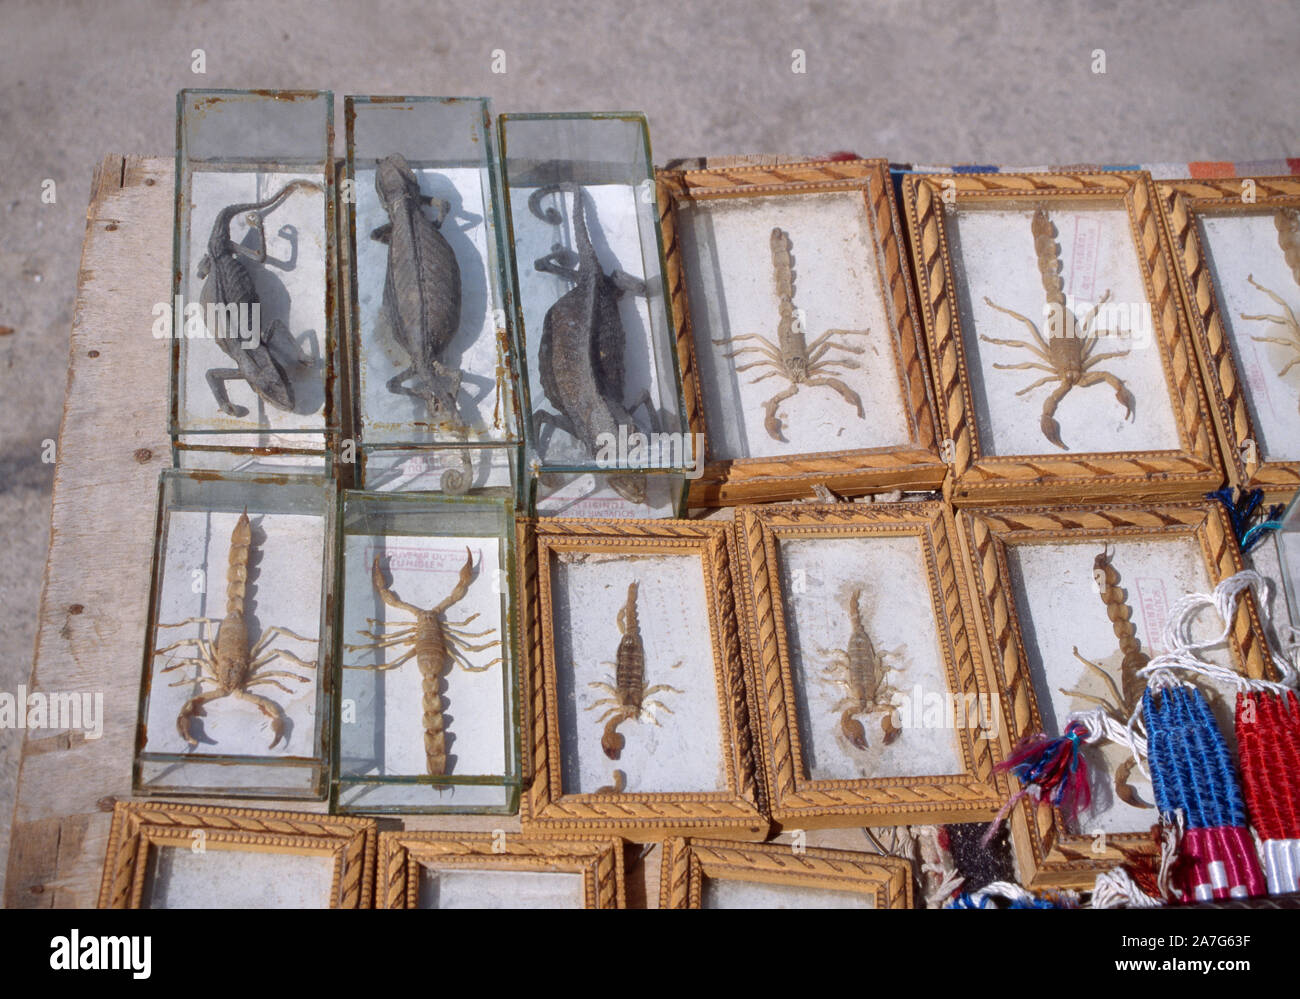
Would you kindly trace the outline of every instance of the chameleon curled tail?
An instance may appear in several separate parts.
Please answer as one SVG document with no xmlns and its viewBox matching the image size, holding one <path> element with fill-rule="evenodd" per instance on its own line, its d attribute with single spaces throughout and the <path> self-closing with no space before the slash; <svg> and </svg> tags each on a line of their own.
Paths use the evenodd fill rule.
<svg viewBox="0 0 1300 999">
<path fill-rule="evenodd" d="M 227 584 L 227 616 L 243 614 L 245 602 L 252 535 L 251 525 L 245 508 L 232 532 L 228 561 Z"/>
</svg>

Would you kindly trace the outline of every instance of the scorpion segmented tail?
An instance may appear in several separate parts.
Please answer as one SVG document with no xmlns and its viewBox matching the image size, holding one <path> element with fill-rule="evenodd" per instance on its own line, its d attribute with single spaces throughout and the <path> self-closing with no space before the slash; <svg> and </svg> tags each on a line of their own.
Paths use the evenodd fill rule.
<svg viewBox="0 0 1300 999">
<path fill-rule="evenodd" d="M 620 693 L 635 693 L 635 700 L 639 700 L 644 678 L 644 652 L 641 643 L 636 601 L 639 584 L 633 581 L 628 588 L 627 602 L 619 615 L 619 622 L 623 632 L 616 656 L 616 686 Z"/>
<path fill-rule="evenodd" d="M 1031 226 L 1040 276 L 1047 303 L 1065 308 L 1065 297 L 1063 292 L 1062 265 L 1056 240 L 1057 232 L 1056 226 L 1050 220 L 1045 209 L 1035 210 Z"/>
<path fill-rule="evenodd" d="M 1125 591 L 1119 584 L 1121 577 L 1112 564 L 1108 553 L 1105 549 L 1094 559 L 1094 575 L 1101 589 L 1101 597 L 1112 625 L 1113 631 L 1124 656 L 1121 666 L 1121 681 L 1120 685 L 1126 711 L 1132 711 L 1141 700 L 1145 686 L 1145 680 L 1136 672 L 1148 663 L 1150 657 L 1142 651 Z"/>
<path fill-rule="evenodd" d="M 228 561 L 227 584 L 227 616 L 242 616 L 244 610 L 252 536 L 251 525 L 245 508 L 232 533 Z"/>
<path fill-rule="evenodd" d="M 775 284 L 779 300 L 780 320 L 780 328 L 785 329 L 794 321 L 795 270 L 793 265 L 792 244 L 787 232 L 779 228 L 773 228 L 770 237 L 770 246 Z"/>
<path fill-rule="evenodd" d="M 1300 211 L 1293 209 L 1282 209 L 1274 217 L 1278 238 L 1278 242 L 1297 284 L 1300 285 Z"/>
<path fill-rule="evenodd" d="M 416 652 L 422 680 L 422 722 L 424 733 L 427 772 L 431 777 L 445 774 L 447 770 L 447 744 L 444 715 L 445 706 L 440 690 L 445 661 L 440 649 L 432 649 L 425 647 Z"/>
</svg>

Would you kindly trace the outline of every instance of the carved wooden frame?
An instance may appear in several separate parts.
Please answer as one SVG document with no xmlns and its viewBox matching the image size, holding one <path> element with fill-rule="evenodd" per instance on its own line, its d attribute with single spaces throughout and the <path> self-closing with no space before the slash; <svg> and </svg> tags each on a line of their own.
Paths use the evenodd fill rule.
<svg viewBox="0 0 1300 999">
<path fill-rule="evenodd" d="M 798 726 L 797 697 L 791 665 L 786 613 L 780 584 L 778 542 L 785 538 L 840 538 L 874 536 L 916 536 L 923 552 L 948 691 L 962 698 L 986 696 L 991 710 L 1003 715 L 985 669 L 976 633 L 967 619 L 971 604 L 960 563 L 952 514 L 942 502 L 910 502 L 895 504 L 809 504 L 745 507 L 737 509 L 736 532 L 744 563 L 740 573 L 756 688 L 761 693 L 759 715 L 767 796 L 774 821 L 784 826 L 819 827 L 979 821 L 994 816 L 1007 796 L 1007 779 L 993 769 L 1002 757 L 998 739 L 981 738 L 970 728 L 952 728 L 964 767 L 960 775 L 923 775 L 813 780 L 807 774 Z"/>
<path fill-rule="evenodd" d="M 615 834 L 638 842 L 652 842 L 677 833 L 713 833 L 746 840 L 764 839 L 769 831 L 751 733 L 749 672 L 737 621 L 731 568 L 736 558 L 731 524 L 724 521 L 628 520 L 562 520 L 545 518 L 519 522 L 523 651 L 527 680 L 524 693 L 529 787 L 521 802 L 521 822 L 526 836 Z M 629 554 L 690 554 L 699 557 L 705 577 L 726 791 L 676 792 L 564 793 L 561 783 L 561 743 L 550 565 L 552 551 L 608 552 Z"/>
<path fill-rule="evenodd" d="M 206 849 L 333 857 L 329 908 L 369 908 L 372 904 L 376 833 L 374 820 L 318 814 L 188 805 L 150 801 L 116 802 L 114 808 L 98 905 L 102 908 L 142 908 L 150 850 L 160 847 L 191 849 L 199 832 Z"/>
<path fill-rule="evenodd" d="M 797 852 L 787 843 L 743 844 L 718 840 L 673 838 L 665 842 L 662 862 L 659 906 L 663 909 L 701 909 L 704 879 L 717 878 L 861 893 L 872 896 L 874 909 L 909 909 L 913 907 L 913 872 L 909 860 L 831 849 L 809 848 Z"/>
<path fill-rule="evenodd" d="M 886 159 L 849 161 L 811 161 L 764 167 L 733 167 L 680 171 L 655 171 L 668 282 L 689 430 L 708 436 L 678 225 L 678 207 L 683 203 L 727 198 L 784 197 L 830 191 L 860 191 L 876 251 L 873 262 L 881 298 L 889 319 L 893 354 L 911 435 L 910 445 L 785 456 L 709 461 L 689 489 L 691 506 L 727 505 L 744 502 L 809 498 L 813 483 L 823 483 L 845 496 L 901 486 L 919 490 L 938 489 L 947 471 L 940 455 L 925 351 L 906 263 L 900 223 Z"/>
<path fill-rule="evenodd" d="M 1224 475 L 1188 324 L 1176 286 L 1168 240 L 1157 205 L 1158 199 L 1150 174 L 1145 172 L 913 175 L 904 177 L 904 202 L 913 260 L 935 382 L 940 433 L 952 446 L 953 474 L 948 482 L 953 502 L 959 505 L 1086 499 L 1129 501 L 1157 497 L 1190 498 L 1220 485 Z M 985 455 L 980 444 L 955 280 L 944 215 L 954 206 L 1002 201 L 1053 205 L 1110 202 L 1126 211 L 1146 292 L 1180 446 L 1177 450 L 1023 455 Z"/>
<path fill-rule="evenodd" d="M 1252 215 L 1270 207 L 1300 208 L 1300 177 L 1270 177 L 1254 179 L 1254 201 L 1247 205 L 1242 199 L 1244 179 L 1162 181 L 1155 183 L 1165 224 L 1168 232 L 1206 388 L 1230 479 L 1242 488 L 1293 491 L 1300 486 L 1300 461 L 1266 461 L 1256 448 L 1253 461 L 1247 459 L 1248 442 L 1259 440 L 1246 398 L 1246 388 L 1237 368 L 1230 338 L 1222 320 L 1219 294 L 1201 244 L 1196 216 L 1210 208 L 1215 214 Z"/>
<path fill-rule="evenodd" d="M 1144 537 L 1190 537 L 1200 546 L 1209 578 L 1214 585 L 1244 568 L 1240 550 L 1223 509 L 1215 502 L 1162 504 L 974 509 L 960 511 L 957 518 L 966 567 L 978 598 L 983 643 L 994 669 L 1003 706 L 1004 748 L 1044 729 L 1031 677 L 1006 552 L 1007 544 Z M 1026 798 L 1013 810 L 1010 821 L 1011 837 L 1023 884 L 1031 887 L 1056 886 L 1092 888 L 1096 875 L 1125 861 L 1120 848 L 1150 852 L 1156 849 L 1147 830 L 1108 834 L 1100 851 L 1094 836 L 1068 832 L 1060 811 L 1046 802 L 1036 805 Z M 1246 592 L 1243 611 L 1238 608 L 1229 644 L 1233 660 L 1248 677 L 1273 675 L 1253 595 Z"/>
<path fill-rule="evenodd" d="M 525 839 L 513 834 L 499 839 L 487 833 L 388 831 L 379 834 L 379 871 L 382 881 L 376 896 L 376 908 L 413 909 L 418 905 L 420 872 L 422 868 L 470 869 L 575 873 L 583 876 L 584 909 L 621 909 L 626 907 L 623 842 L 616 838 Z"/>
</svg>

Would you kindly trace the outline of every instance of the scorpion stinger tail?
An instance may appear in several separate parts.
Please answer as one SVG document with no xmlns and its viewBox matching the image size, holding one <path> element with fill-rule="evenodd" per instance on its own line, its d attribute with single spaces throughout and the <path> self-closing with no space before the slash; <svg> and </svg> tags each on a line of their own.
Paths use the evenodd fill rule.
<svg viewBox="0 0 1300 999">
<path fill-rule="evenodd" d="M 601 740 L 602 749 L 607 757 L 613 760 L 618 760 L 625 745 L 625 737 L 617 731 L 619 725 L 628 718 L 628 713 L 620 712 L 610 718 L 605 725 Z"/>
<path fill-rule="evenodd" d="M 251 523 L 245 508 L 232 532 L 228 561 L 227 584 L 227 615 L 243 614 L 247 585 L 252 537 Z"/>
</svg>

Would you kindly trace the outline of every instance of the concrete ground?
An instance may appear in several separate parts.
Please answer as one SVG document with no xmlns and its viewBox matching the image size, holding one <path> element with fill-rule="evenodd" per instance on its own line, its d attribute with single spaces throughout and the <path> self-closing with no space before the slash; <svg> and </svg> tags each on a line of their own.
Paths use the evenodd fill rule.
<svg viewBox="0 0 1300 999">
<path fill-rule="evenodd" d="M 351 5 L 294 0 L 85 3 L 6 0 L 0 11 L 0 546 L 0 688 L 11 692 L 29 676 L 48 533 L 52 466 L 42 462 L 42 441 L 57 438 L 84 213 L 93 166 L 105 152 L 172 155 L 176 90 L 186 87 L 334 89 L 341 105 L 342 94 L 489 95 L 499 111 L 643 109 L 650 117 L 656 162 L 689 155 L 850 150 L 900 161 L 1028 164 L 1278 158 L 1300 154 L 1295 108 L 1300 105 L 1300 18 L 1293 3 L 1265 2 L 919 3 L 659 0 L 653 4 L 516 3 L 379 0 Z M 21 732 L 0 732 L 0 879 L 3 875 Z M 192 72 L 196 49 L 203 49 L 206 73 Z M 55 202 L 41 200 L 53 179 Z"/>
</svg>

